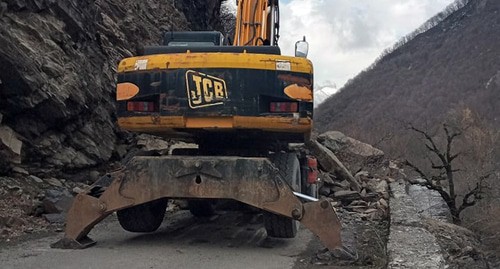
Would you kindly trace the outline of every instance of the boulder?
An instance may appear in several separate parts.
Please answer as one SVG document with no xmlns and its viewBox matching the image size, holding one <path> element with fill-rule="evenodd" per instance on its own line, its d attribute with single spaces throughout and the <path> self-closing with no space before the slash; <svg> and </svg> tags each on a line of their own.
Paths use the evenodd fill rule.
<svg viewBox="0 0 500 269">
<path fill-rule="evenodd" d="M 331 131 L 319 135 L 317 139 L 323 145 L 329 149 L 340 158 L 349 169 L 350 171 L 355 172 L 370 166 L 371 163 L 375 163 L 383 159 L 384 152 L 368 144 L 347 136 L 340 132 L 336 131 Z"/>
<path fill-rule="evenodd" d="M 318 136 L 318 141 L 327 147 L 335 153 L 342 151 L 347 151 L 353 154 L 358 155 L 365 157 L 382 156 L 384 155 L 384 152 L 366 143 L 362 142 L 350 137 L 346 136 L 342 133 L 338 131 L 329 131 L 331 132 L 326 132 Z"/>
<path fill-rule="evenodd" d="M 342 133 L 338 131 L 331 131 L 322 134 L 318 136 L 318 141 L 331 150 L 335 153 L 345 148 L 348 142 L 348 137 L 346 136 Z"/>
<path fill-rule="evenodd" d="M 18 138 L 18 134 L 8 126 L 0 126 L 0 154 L 10 159 L 10 162 L 19 164 L 21 161 L 21 150 L 23 143 Z"/>
<path fill-rule="evenodd" d="M 45 197 L 42 201 L 44 213 L 49 214 L 58 214 L 63 212 L 67 212 L 71 206 L 74 198 L 69 192 L 69 191 L 65 189 L 61 190 L 57 189 L 50 189 L 45 192 Z"/>
</svg>

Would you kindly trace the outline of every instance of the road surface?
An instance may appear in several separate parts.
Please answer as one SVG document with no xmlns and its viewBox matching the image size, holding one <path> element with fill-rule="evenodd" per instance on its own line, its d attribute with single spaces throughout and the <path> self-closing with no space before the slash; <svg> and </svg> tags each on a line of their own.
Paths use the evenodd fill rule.
<svg viewBox="0 0 500 269">
<path fill-rule="evenodd" d="M 71 250 L 51 249 L 49 245 L 62 237 L 62 233 L 57 235 L 23 242 L 12 245 L 0 245 L 0 269 L 21 268 L 53 269 L 62 268 L 69 269 L 74 268 L 94 269 L 101 268 L 215 268 L 219 269 L 230 268 L 293 268 L 299 266 L 303 269 L 304 261 L 299 261 L 311 240 L 318 240 L 307 230 L 301 229 L 296 239 L 276 239 L 268 238 L 262 224 L 262 217 L 255 214 L 240 212 L 223 212 L 219 215 L 209 220 L 196 219 L 187 211 L 180 211 L 168 215 L 161 227 L 157 232 L 149 234 L 134 234 L 122 230 L 114 215 L 96 226 L 88 236 L 97 241 L 96 245 L 90 248 L 82 250 Z"/>
</svg>

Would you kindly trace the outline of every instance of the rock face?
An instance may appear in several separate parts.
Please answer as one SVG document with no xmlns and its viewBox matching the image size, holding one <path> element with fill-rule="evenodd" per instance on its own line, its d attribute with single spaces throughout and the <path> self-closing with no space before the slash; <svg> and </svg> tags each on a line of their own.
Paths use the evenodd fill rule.
<svg viewBox="0 0 500 269">
<path fill-rule="evenodd" d="M 139 45 L 158 44 L 164 30 L 188 30 L 190 26 L 197 29 L 221 29 L 218 19 L 221 0 L 197 1 L 160 1 L 156 0 L 140 1 L 111 0 L 99 1 L 65 1 L 5 0 L 1 2 L 0 23 L 0 112 L 3 125 L 12 129 L 14 136 L 23 143 L 22 162 L 36 163 L 45 167 L 81 168 L 95 165 L 108 160 L 112 156 L 117 138 L 117 129 L 114 123 L 114 75 L 119 59 L 133 55 Z M 192 12 L 196 12 L 196 21 L 190 23 L 185 19 L 194 17 Z M 5 150 L 0 146 L 0 156 L 5 159 Z"/>
</svg>

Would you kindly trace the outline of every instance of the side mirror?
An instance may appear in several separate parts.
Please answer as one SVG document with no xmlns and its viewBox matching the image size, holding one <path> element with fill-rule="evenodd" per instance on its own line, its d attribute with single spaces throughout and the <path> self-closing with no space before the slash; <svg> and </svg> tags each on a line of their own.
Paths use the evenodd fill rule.
<svg viewBox="0 0 500 269">
<path fill-rule="evenodd" d="M 306 42 L 306 37 L 304 36 L 302 41 L 297 41 L 295 44 L 295 55 L 296 57 L 300 57 L 307 58 L 309 47 L 309 45 L 307 41 Z"/>
</svg>

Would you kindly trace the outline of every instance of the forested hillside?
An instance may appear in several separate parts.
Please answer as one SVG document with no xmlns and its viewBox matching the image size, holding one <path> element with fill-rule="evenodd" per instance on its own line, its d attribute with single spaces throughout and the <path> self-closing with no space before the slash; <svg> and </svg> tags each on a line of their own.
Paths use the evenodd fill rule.
<svg viewBox="0 0 500 269">
<path fill-rule="evenodd" d="M 468 107 L 481 118 L 496 126 L 500 125 L 500 1 L 490 0 L 476 0 L 469 3 L 451 14 L 435 26 L 409 40 L 404 38 L 404 44 L 399 44 L 395 50 L 381 58 L 369 69 L 361 73 L 347 84 L 341 91 L 324 102 L 318 109 L 316 115 L 316 127 L 321 131 L 336 129 L 374 143 L 385 136 L 399 131 L 403 122 L 432 125 L 445 119 L 450 112 L 460 107 Z"/>
</svg>

